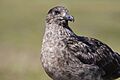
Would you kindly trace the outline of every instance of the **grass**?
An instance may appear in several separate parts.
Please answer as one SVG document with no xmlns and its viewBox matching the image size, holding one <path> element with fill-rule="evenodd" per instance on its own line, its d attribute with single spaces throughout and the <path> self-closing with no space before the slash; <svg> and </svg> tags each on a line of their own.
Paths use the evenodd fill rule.
<svg viewBox="0 0 120 80">
<path fill-rule="evenodd" d="M 54 6 L 59 5 L 63 5 L 70 9 L 70 13 L 75 17 L 75 21 L 74 23 L 70 23 L 71 28 L 78 34 L 96 38 L 106 43 L 113 48 L 113 50 L 120 52 L 120 48 L 119 44 L 120 38 L 119 33 L 120 35 L 120 1 L 118 0 L 102 0 L 98 1 L 94 0 L 68 0 L 70 1 L 64 0 L 35 0 L 1 0 L 0 3 L 0 80 L 50 80 L 50 79 L 46 74 L 42 68 L 40 64 L 40 58 L 39 60 L 41 46 L 42 38 L 44 30 L 44 22 L 47 11 Z"/>
</svg>

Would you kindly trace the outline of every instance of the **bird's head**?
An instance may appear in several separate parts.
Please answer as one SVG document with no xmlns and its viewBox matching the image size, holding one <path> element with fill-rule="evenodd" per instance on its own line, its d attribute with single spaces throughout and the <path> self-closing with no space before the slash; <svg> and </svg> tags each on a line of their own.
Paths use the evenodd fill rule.
<svg viewBox="0 0 120 80">
<path fill-rule="evenodd" d="M 48 15 L 47 16 L 46 21 L 50 23 L 54 22 L 61 23 L 59 22 L 64 22 L 73 21 L 74 23 L 74 17 L 70 15 L 69 16 L 69 12 L 65 7 L 61 6 L 57 6 L 53 8 L 48 11 Z"/>
</svg>

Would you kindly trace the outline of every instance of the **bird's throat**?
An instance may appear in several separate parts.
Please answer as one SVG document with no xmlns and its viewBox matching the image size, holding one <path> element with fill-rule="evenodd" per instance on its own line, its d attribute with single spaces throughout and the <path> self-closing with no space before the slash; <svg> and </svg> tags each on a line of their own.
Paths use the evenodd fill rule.
<svg viewBox="0 0 120 80">
<path fill-rule="evenodd" d="M 60 38 L 64 38 L 75 34 L 73 32 L 68 25 L 68 22 L 63 23 L 65 22 L 60 23 L 62 24 L 51 23 L 53 24 L 46 24 L 46 26 L 45 35 L 49 37 L 50 38 L 51 37 Z"/>
</svg>

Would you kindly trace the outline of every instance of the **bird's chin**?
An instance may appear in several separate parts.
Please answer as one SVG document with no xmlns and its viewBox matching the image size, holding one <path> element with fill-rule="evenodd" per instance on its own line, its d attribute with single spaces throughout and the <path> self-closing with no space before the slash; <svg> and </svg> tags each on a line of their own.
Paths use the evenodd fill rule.
<svg viewBox="0 0 120 80">
<path fill-rule="evenodd" d="M 54 21 L 56 25 L 57 24 L 63 26 L 68 24 L 68 20 L 62 19 L 58 19 Z"/>
</svg>

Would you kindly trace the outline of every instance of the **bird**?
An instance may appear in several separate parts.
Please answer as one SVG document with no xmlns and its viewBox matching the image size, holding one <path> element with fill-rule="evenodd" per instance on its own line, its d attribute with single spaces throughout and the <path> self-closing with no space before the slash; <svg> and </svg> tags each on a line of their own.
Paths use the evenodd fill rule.
<svg viewBox="0 0 120 80">
<path fill-rule="evenodd" d="M 89 37 L 76 35 L 73 31 L 69 26 L 68 22 L 74 22 L 74 18 L 73 16 L 69 14 L 69 10 L 63 6 L 55 6 L 48 11 L 45 21 L 45 30 L 42 43 L 41 54 L 40 59 L 43 67 L 48 76 L 54 80 L 112 80 L 116 79 L 120 77 L 120 57 L 119 53 L 115 52 L 106 44 L 97 39 Z"/>
</svg>

